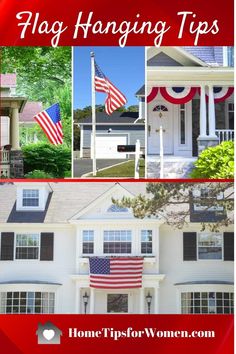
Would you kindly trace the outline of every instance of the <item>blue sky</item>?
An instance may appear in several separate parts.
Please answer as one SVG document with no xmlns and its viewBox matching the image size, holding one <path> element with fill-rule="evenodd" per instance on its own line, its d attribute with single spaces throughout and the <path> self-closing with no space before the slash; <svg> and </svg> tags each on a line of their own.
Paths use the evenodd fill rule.
<svg viewBox="0 0 236 354">
<path fill-rule="evenodd" d="M 144 67 L 145 63 L 145 58 L 144 47 L 126 47 L 122 48 L 118 47 L 74 47 L 74 108 L 82 108 L 91 105 L 91 72 L 90 53 L 92 50 L 95 54 L 95 60 L 103 72 L 109 79 L 126 97 L 128 101 L 126 105 L 127 106 L 138 104 L 135 94 L 144 83 L 145 77 Z M 106 95 L 102 93 L 96 93 L 96 104 L 104 104 Z"/>
</svg>

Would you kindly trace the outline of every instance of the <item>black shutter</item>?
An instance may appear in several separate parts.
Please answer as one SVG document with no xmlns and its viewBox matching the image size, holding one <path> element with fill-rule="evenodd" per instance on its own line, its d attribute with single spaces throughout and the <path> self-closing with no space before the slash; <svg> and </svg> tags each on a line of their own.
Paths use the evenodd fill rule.
<svg viewBox="0 0 236 354">
<path fill-rule="evenodd" d="M 40 260 L 43 261 L 51 261 L 53 260 L 54 242 L 54 233 L 48 233 L 44 232 L 46 233 L 41 233 L 41 237 L 40 256 Z"/>
<path fill-rule="evenodd" d="M 13 260 L 14 258 L 14 232 L 2 232 L 1 235 L 1 260 Z"/>
<path fill-rule="evenodd" d="M 183 260 L 186 261 L 196 261 L 197 259 L 197 234 L 194 232 L 184 232 L 183 235 Z"/>
<path fill-rule="evenodd" d="M 225 232 L 224 235 L 224 260 L 227 261 L 233 261 L 234 259 L 234 233 L 232 232 Z"/>
</svg>

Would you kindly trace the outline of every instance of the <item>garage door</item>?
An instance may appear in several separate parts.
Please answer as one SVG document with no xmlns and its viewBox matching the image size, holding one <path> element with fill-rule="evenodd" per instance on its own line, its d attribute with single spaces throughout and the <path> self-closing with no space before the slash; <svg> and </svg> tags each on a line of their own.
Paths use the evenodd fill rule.
<svg viewBox="0 0 236 354">
<path fill-rule="evenodd" d="M 107 136 L 100 135 L 96 136 L 96 157 L 99 158 L 111 158 L 109 159 L 118 158 L 116 159 L 122 158 L 126 158 L 126 153 L 121 153 L 117 152 L 117 145 L 126 145 L 127 143 L 127 136 L 113 136 L 111 135 Z"/>
</svg>

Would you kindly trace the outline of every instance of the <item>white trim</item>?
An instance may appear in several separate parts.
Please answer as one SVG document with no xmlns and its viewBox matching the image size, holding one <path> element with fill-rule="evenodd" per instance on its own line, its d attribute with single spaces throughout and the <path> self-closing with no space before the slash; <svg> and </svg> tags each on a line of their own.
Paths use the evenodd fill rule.
<svg viewBox="0 0 236 354">
<path fill-rule="evenodd" d="M 81 158 L 85 157 L 83 156 L 83 152 L 84 146 L 83 147 L 84 141 L 84 130 L 82 125 L 80 128 L 80 158 Z"/>
</svg>

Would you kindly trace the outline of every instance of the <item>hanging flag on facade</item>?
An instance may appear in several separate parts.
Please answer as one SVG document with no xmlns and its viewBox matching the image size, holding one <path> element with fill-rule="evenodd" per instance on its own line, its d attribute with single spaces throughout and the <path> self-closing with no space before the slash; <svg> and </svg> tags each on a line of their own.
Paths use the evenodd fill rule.
<svg viewBox="0 0 236 354">
<path fill-rule="evenodd" d="M 98 92 L 106 93 L 107 97 L 105 103 L 105 110 L 108 115 L 110 115 L 116 110 L 124 105 L 127 101 L 126 97 L 121 93 L 117 87 L 110 82 L 110 81 L 104 74 L 99 67 L 95 61 L 94 60 L 95 71 L 95 75 L 94 80 L 95 90 Z"/>
<path fill-rule="evenodd" d="M 138 288 L 142 287 L 143 257 L 114 257 L 110 258 L 94 257 L 89 258 L 90 266 L 90 287 L 94 288 L 115 289 L 134 288 Z"/>
<path fill-rule="evenodd" d="M 63 134 L 61 121 L 60 112 L 60 107 L 58 103 L 56 103 L 45 110 L 41 112 L 34 116 L 34 118 L 40 126 L 48 138 L 51 143 L 55 145 L 62 144 L 63 142 Z"/>
</svg>

